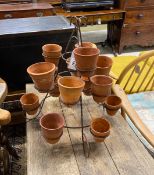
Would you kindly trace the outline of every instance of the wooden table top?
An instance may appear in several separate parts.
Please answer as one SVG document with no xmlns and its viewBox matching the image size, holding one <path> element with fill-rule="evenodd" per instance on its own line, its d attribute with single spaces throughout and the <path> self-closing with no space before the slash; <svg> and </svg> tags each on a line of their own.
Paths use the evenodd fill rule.
<svg viewBox="0 0 154 175">
<path fill-rule="evenodd" d="M 40 127 L 37 119 L 27 123 L 27 169 L 27 175 L 35 175 L 33 174 L 41 175 L 108 175 L 154 175 L 154 160 L 147 151 L 133 132 L 126 122 L 119 113 L 113 117 L 107 116 L 105 113 L 104 117 L 110 122 L 111 126 L 111 132 L 109 137 L 102 143 L 95 143 L 89 131 L 89 127 L 83 130 L 86 135 L 90 144 L 90 150 L 91 150 L 89 158 L 85 158 L 82 147 L 81 138 L 81 129 L 64 129 L 63 135 L 58 143 L 54 145 L 47 144 L 41 135 Z M 66 106 L 60 102 L 58 97 L 51 97 L 46 99 L 42 112 L 44 114 L 50 112 L 57 112 L 63 114 L 65 118 L 66 126 L 80 126 L 80 103 L 72 106 Z M 83 105 L 84 125 L 89 124 L 92 118 L 95 118 L 103 116 L 103 108 L 94 102 L 91 96 L 83 96 Z M 34 84 L 26 84 L 26 92 L 33 92 L 39 95 L 40 101 L 46 94 L 40 93 L 34 89 Z"/>
<path fill-rule="evenodd" d="M 5 38 L 3 37 L 7 37 L 11 35 L 13 38 L 16 37 L 17 37 L 17 35 L 23 36 L 32 35 L 30 34 L 36 35 L 45 33 L 49 33 L 61 32 L 61 30 L 72 30 L 74 27 L 74 25 L 70 25 L 70 24 L 65 17 L 61 16 L 48 16 L 44 17 L 38 17 L 24 18 L 12 19 L 8 19 L 0 20 L 0 37 Z"/>
</svg>

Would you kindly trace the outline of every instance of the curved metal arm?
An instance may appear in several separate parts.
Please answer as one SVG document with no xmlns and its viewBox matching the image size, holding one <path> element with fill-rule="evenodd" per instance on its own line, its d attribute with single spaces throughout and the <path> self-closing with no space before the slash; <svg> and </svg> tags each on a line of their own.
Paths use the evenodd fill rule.
<svg viewBox="0 0 154 175">
<path fill-rule="evenodd" d="M 65 58 L 66 53 L 67 54 L 71 54 L 73 52 L 66 52 L 62 54 L 62 58 L 66 63 L 67 59 L 68 58 Z"/>
</svg>

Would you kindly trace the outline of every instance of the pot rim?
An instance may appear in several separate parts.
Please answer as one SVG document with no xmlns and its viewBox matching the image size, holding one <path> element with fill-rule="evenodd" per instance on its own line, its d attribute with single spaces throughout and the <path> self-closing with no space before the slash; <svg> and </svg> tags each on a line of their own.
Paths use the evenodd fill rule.
<svg viewBox="0 0 154 175">
<path fill-rule="evenodd" d="M 117 108 L 121 107 L 122 103 L 122 99 L 118 96 L 114 95 L 111 95 L 107 97 L 104 103 L 105 105 L 106 106 L 112 108 Z M 112 105 L 107 103 L 107 99 L 111 97 L 115 97 L 120 100 L 120 103 L 117 105 Z"/>
<path fill-rule="evenodd" d="M 42 46 L 42 50 L 48 53 L 54 52 L 52 53 L 58 52 L 62 50 L 62 46 L 61 46 L 57 44 L 46 44 Z M 59 48 L 57 50 L 53 51 L 46 51 L 45 47 L 47 46 L 58 46 Z"/>
<path fill-rule="evenodd" d="M 90 81 L 95 85 L 102 86 L 108 86 L 112 85 L 113 82 L 112 78 L 110 76 L 102 75 L 94 75 L 90 77 Z M 94 79 L 96 77 L 100 77 L 109 78 L 112 82 L 107 84 L 98 84 L 93 81 L 93 77 Z"/>
<path fill-rule="evenodd" d="M 60 59 L 62 54 L 58 57 L 55 57 L 47 56 L 42 53 L 42 56 L 45 58 L 51 59 L 55 58 L 56 59 Z"/>
<path fill-rule="evenodd" d="M 82 42 L 84 44 L 91 44 L 91 47 L 90 46 L 85 48 L 89 48 L 97 48 L 96 44 L 92 42 L 86 41 Z M 80 43 L 76 43 L 75 46 L 75 48 L 80 47 L 84 47 L 86 46 L 82 46 L 78 44 Z"/>
<path fill-rule="evenodd" d="M 39 103 L 39 97 L 34 93 L 26 93 L 23 95 L 22 96 L 20 99 L 20 101 L 22 105 L 31 106 L 36 104 Z M 35 102 L 30 104 L 26 104 L 22 102 L 22 99 L 26 96 L 28 95 L 32 95 L 36 97 L 37 98 Z"/>
<path fill-rule="evenodd" d="M 35 63 L 29 66 L 27 69 L 28 74 L 36 76 L 38 76 L 50 73 L 56 69 L 56 67 L 54 63 L 46 62 L 37 62 L 39 63 Z M 40 65 L 44 64 L 48 64 L 53 65 L 53 68 L 51 70 L 41 73 L 34 73 L 30 71 L 30 68 L 36 65 L 37 65 L 41 64 Z"/>
<path fill-rule="evenodd" d="M 59 130 L 59 129 L 64 127 L 64 119 L 63 115 L 55 112 L 49 112 L 51 113 L 47 113 L 42 116 L 41 117 L 39 121 L 40 126 L 44 129 L 50 131 L 52 131 Z M 50 115 L 52 114 L 53 116 L 55 114 L 59 116 L 62 120 L 62 123 L 58 128 L 52 129 L 47 128 L 42 125 L 42 120 L 45 116 Z"/>
<path fill-rule="evenodd" d="M 62 86 L 63 87 L 69 89 L 73 89 L 71 88 L 76 89 L 81 88 L 85 86 L 85 82 L 80 78 L 75 76 L 64 76 L 58 79 L 58 85 Z M 70 78 L 68 79 L 74 78 L 79 80 L 84 84 L 76 87 L 70 86 L 72 87 L 66 86 L 60 83 L 60 80 L 64 78 Z"/>
<path fill-rule="evenodd" d="M 101 53 L 98 57 L 98 61 L 100 57 L 104 57 L 111 61 L 109 65 L 109 66 L 102 67 L 98 66 L 96 67 L 104 68 L 108 68 L 112 67 L 113 63 L 113 59 L 110 57 L 105 55 L 101 55 Z"/>
<path fill-rule="evenodd" d="M 100 54 L 100 50 L 98 48 L 84 47 L 77 47 L 79 48 L 75 48 L 73 51 L 73 53 L 79 56 L 87 57 L 88 56 L 95 56 Z M 79 54 L 75 51 L 79 49 L 90 49 L 97 50 L 97 52 L 98 53 L 94 54 L 87 55 Z"/>
<path fill-rule="evenodd" d="M 97 66 L 96 69 L 99 69 L 97 68 L 102 69 L 107 69 L 111 68 L 111 66 L 105 67 L 103 67 Z"/>
<path fill-rule="evenodd" d="M 98 117 L 100 118 L 96 118 L 91 121 L 90 129 L 96 133 L 97 134 L 104 133 L 102 134 L 107 134 L 109 131 L 110 133 L 111 125 L 109 122 L 109 120 L 108 122 L 105 118 L 101 117 L 103 118 Z M 107 131 L 103 132 L 99 132 L 93 129 L 92 127 L 92 123 L 96 121 L 97 119 L 101 119 L 106 121 L 109 125 L 109 129 Z"/>
</svg>

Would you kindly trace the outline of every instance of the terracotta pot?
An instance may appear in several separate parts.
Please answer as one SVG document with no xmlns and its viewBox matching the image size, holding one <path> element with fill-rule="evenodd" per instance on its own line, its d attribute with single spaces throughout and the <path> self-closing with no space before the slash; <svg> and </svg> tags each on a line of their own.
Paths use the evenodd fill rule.
<svg viewBox="0 0 154 175">
<path fill-rule="evenodd" d="M 80 76 L 88 77 L 88 78 L 94 75 L 96 69 L 90 70 L 81 70 L 77 68 L 77 76 L 81 77 Z"/>
<path fill-rule="evenodd" d="M 117 111 L 121 108 L 122 102 L 121 98 L 117 96 L 113 95 L 112 96 L 108 96 L 105 101 L 104 105 L 108 114 L 112 116 L 116 114 Z"/>
<path fill-rule="evenodd" d="M 85 83 L 84 90 L 91 89 L 91 82 L 89 78 L 87 77 L 81 76 L 81 78 Z"/>
<path fill-rule="evenodd" d="M 61 55 L 62 47 L 60 45 L 56 44 L 47 44 L 42 46 L 43 54 L 44 56 L 48 57 L 52 58 L 50 57 L 55 58 L 59 58 Z"/>
<path fill-rule="evenodd" d="M 63 76 L 57 75 L 56 80 L 55 78 L 55 82 L 54 89 L 50 91 L 50 95 L 53 97 L 59 97 L 60 94 L 58 84 L 58 79 L 62 77 Z"/>
<path fill-rule="evenodd" d="M 99 55 L 97 63 L 97 67 L 95 73 L 95 75 L 109 75 L 109 73 L 111 69 L 113 62 L 111 58 L 106 56 L 100 55 Z"/>
<path fill-rule="evenodd" d="M 82 42 L 82 46 L 81 45 L 81 43 L 79 46 L 78 42 L 76 45 L 75 43 L 75 48 L 79 47 L 83 47 L 93 48 L 97 48 L 97 47 L 94 43 L 90 42 Z"/>
<path fill-rule="evenodd" d="M 106 97 L 110 95 L 111 94 L 112 80 L 109 76 L 101 75 L 95 75 L 91 77 L 90 76 L 90 80 L 92 83 L 92 94 L 96 96 L 102 97 Z"/>
<path fill-rule="evenodd" d="M 96 69 L 97 65 L 98 56 L 100 52 L 100 50 L 96 48 L 89 48 L 83 47 L 79 47 L 77 48 L 76 48 L 73 50 L 76 63 L 76 65 L 77 69 L 85 71 L 88 70 L 86 71 L 91 70 L 89 71 Z"/>
<path fill-rule="evenodd" d="M 106 100 L 106 96 L 97 96 L 93 94 L 92 93 L 93 99 L 94 101 L 99 104 L 104 104 L 105 100 Z"/>
<path fill-rule="evenodd" d="M 53 89 L 54 85 L 54 75 L 56 68 L 54 64 L 53 63 L 45 62 L 40 62 L 35 64 L 34 64 L 28 67 L 27 70 L 28 73 L 32 79 L 35 85 L 36 89 L 39 89 L 37 90 L 45 92 L 52 89 Z"/>
<path fill-rule="evenodd" d="M 93 136 L 96 142 L 100 142 L 104 141 L 104 139 L 110 135 L 110 124 L 106 119 L 102 118 L 98 118 L 94 119 L 91 123 L 90 128 L 91 133 Z"/>
<path fill-rule="evenodd" d="M 45 62 L 49 62 L 55 64 L 56 67 L 58 67 L 59 61 L 61 57 L 49 57 L 45 56 L 42 54 L 44 58 Z"/>
<path fill-rule="evenodd" d="M 20 99 L 20 101 L 22 105 L 23 110 L 24 110 L 28 113 L 26 114 L 32 115 L 36 114 L 38 110 L 39 106 L 39 98 L 36 94 L 32 93 L 28 93 L 23 95 L 22 96 Z"/>
<path fill-rule="evenodd" d="M 62 115 L 58 113 L 49 113 L 45 115 L 40 118 L 40 123 L 42 134 L 45 139 L 48 143 L 53 144 L 57 143 L 60 139 L 61 135 L 62 137 L 64 124 L 64 119 Z"/>
<path fill-rule="evenodd" d="M 72 76 L 65 76 L 59 79 L 58 80 L 58 84 L 60 93 L 60 97 L 61 101 L 65 104 L 72 104 L 70 105 L 75 104 L 78 102 L 85 84 L 85 82 L 78 77 Z"/>
</svg>

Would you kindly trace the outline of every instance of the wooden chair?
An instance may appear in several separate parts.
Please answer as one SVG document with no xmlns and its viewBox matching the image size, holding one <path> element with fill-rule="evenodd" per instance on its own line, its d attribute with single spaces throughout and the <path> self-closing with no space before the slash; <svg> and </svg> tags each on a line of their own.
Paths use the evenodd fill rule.
<svg viewBox="0 0 154 175">
<path fill-rule="evenodd" d="M 113 92 L 120 97 L 121 97 L 122 101 L 122 114 L 126 119 L 126 117 L 125 113 L 139 132 L 139 138 L 145 143 L 141 137 L 140 138 L 140 134 L 143 136 L 149 144 L 147 145 L 148 144 L 145 145 L 150 151 L 154 156 L 154 134 L 145 124 L 141 119 L 139 115 L 132 106 L 131 102 L 129 101 L 128 97 L 129 96 L 125 94 L 135 93 L 139 93 L 143 91 L 153 91 L 154 94 L 154 50 L 146 52 L 142 55 L 141 55 L 133 61 L 127 66 L 124 69 L 113 87 Z M 153 124 L 154 126 L 154 122 L 153 120 Z"/>
<path fill-rule="evenodd" d="M 10 155 L 11 155 L 16 158 L 18 158 L 18 156 L 15 149 L 12 146 L 7 138 L 3 132 L 2 127 L 3 126 L 9 124 L 11 120 L 11 113 L 9 111 L 0 108 L 0 166 L 0 174 L 8 174 L 9 170 L 9 159 Z M 6 96 L 8 91 L 7 89 L 7 85 L 4 80 L 3 81 L 0 77 L 0 105 L 3 102 Z"/>
</svg>

